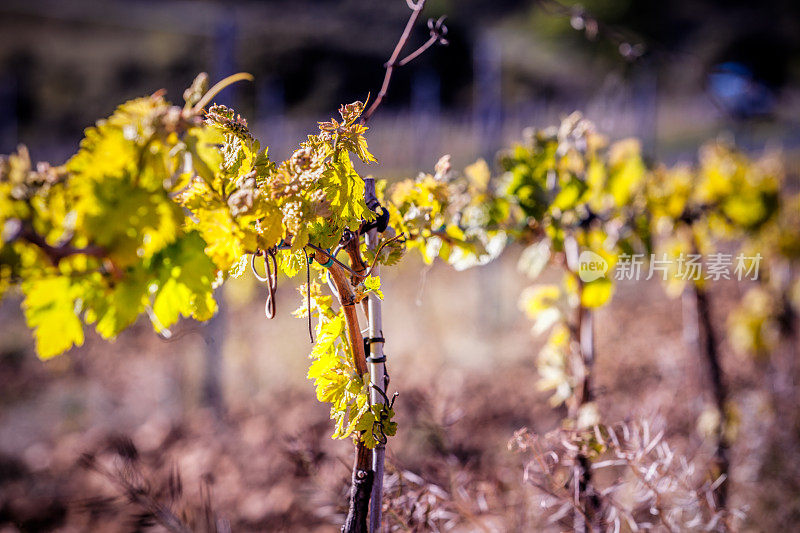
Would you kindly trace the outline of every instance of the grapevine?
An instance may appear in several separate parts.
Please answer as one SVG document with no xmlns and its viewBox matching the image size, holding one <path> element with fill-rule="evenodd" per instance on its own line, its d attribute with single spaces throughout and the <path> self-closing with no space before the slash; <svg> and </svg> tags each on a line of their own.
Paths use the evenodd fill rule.
<svg viewBox="0 0 800 533">
<path fill-rule="evenodd" d="M 397 431 L 392 404 L 385 391 L 388 380 L 381 348 L 380 309 L 375 298 L 383 298 L 377 264 L 395 264 L 410 242 L 400 233 L 378 238 L 387 228 L 388 216 L 404 210 L 379 204 L 372 178 L 367 185 L 352 163 L 356 159 L 367 165 L 376 162 L 365 141 L 366 124 L 387 93 L 394 69 L 404 66 L 434 44 L 447 44 L 444 18 L 429 21 L 430 39 L 406 57 L 399 59 L 426 2 L 408 3 L 412 13 L 390 59 L 379 95 L 366 113 L 364 101 L 340 106 L 339 117 L 318 123 L 318 133 L 310 135 L 285 162 L 272 161 L 248 128 L 247 121 L 231 108 L 211 103 L 218 92 L 236 81 L 253 78 L 245 73 L 230 76 L 208 89 L 208 77 L 202 73 L 184 93 L 184 106 L 171 105 L 161 92 L 122 104 L 110 117 L 87 129 L 79 150 L 64 166 L 33 165 L 25 147 L 0 162 L 0 223 L 4 229 L 0 256 L 0 298 L 13 287 L 21 288 L 26 322 L 34 332 L 37 355 L 46 360 L 84 343 L 84 325 L 92 325 L 104 339 L 113 339 L 145 312 L 157 333 L 166 336 L 181 316 L 208 321 L 218 309 L 213 291 L 229 277 L 241 276 L 249 263 L 255 272 L 257 258 L 263 258 L 266 276 L 255 275 L 268 285 L 265 313 L 271 319 L 276 313 L 275 293 L 279 272 L 290 278 L 305 270 L 307 282 L 300 289 L 304 302 L 294 314 L 308 320 L 313 346 L 308 378 L 314 382 L 318 400 L 329 404 L 335 439 L 353 438 L 356 448 L 349 512 L 343 530 L 364 532 L 368 513 L 372 532 L 380 528 L 383 445 Z M 369 366 L 356 307 L 362 305 L 373 335 L 365 341 L 372 354 Z M 377 479 L 373 490 L 372 451 L 375 447 Z"/>
<path fill-rule="evenodd" d="M 171 106 L 161 93 L 125 103 L 110 117 L 87 130 L 79 152 L 61 167 L 33 166 L 25 148 L 3 160 L 0 187 L 4 239 L 1 251 L 3 293 L 18 285 L 24 296 L 22 305 L 40 357 L 50 358 L 84 343 L 83 325 L 92 325 L 103 338 L 112 339 L 146 312 L 155 330 L 165 336 L 181 316 L 207 321 L 217 308 L 213 290 L 228 277 L 240 275 L 252 258 L 260 257 L 290 278 L 308 268 L 308 281 L 301 289 L 304 302 L 294 315 L 317 321 L 308 377 L 314 382 L 318 400 L 330 404 L 335 439 L 355 438 L 361 456 L 396 432 L 391 401 L 372 401 L 364 346 L 355 307 L 372 294 L 381 296 L 380 281 L 361 257 L 366 250 L 358 238 L 361 227 L 377 217 L 365 204 L 365 182 L 353 167 L 353 157 L 372 164 L 364 134 L 368 128 L 358 122 L 365 104 L 358 102 L 340 107 L 340 118 L 319 123 L 319 133 L 308 137 L 286 162 L 272 162 L 249 130 L 245 120 L 228 107 L 213 105 L 206 111 L 197 105 L 209 100 L 202 74 L 187 92 L 184 107 Z M 398 234 L 375 247 L 371 263 L 392 264 L 402 255 L 405 241 Z M 337 258 L 341 249 L 351 258 L 349 267 Z M 329 282 L 334 295 L 323 293 Z"/>
<path fill-rule="evenodd" d="M 729 316 L 729 340 L 735 349 L 763 357 L 782 346 L 796 346 L 795 319 L 800 308 L 797 276 L 797 197 L 783 194 L 784 172 L 780 156 L 775 153 L 752 159 L 725 141 L 709 142 L 700 149 L 699 164 L 670 167 L 645 162 L 638 140 L 628 139 L 610 143 L 578 114 L 571 115 L 557 127 L 527 132 L 525 141 L 499 154 L 504 175 L 490 181 L 488 167 L 481 161 L 464 171 L 473 180 L 465 189 L 467 202 L 453 202 L 468 227 L 470 220 L 477 223 L 462 234 L 443 225 L 436 231 L 414 231 L 415 209 L 408 210 L 405 232 L 417 238 L 412 245 L 429 261 L 433 250 L 456 266 L 463 265 L 459 252 L 478 245 L 483 262 L 499 256 L 508 242 L 516 241 L 525 244 L 517 266 L 533 280 L 550 264 L 565 271 L 560 284 L 536 284 L 523 291 L 519 306 L 533 322 L 534 335 L 550 334 L 537 359 L 541 390 L 552 390 L 551 404 L 567 403 L 568 416 L 563 425 L 579 442 L 571 462 L 571 493 L 575 494 L 573 527 L 580 528 L 602 522 L 606 506 L 592 484 L 590 462 L 598 456 L 597 432 L 602 420 L 592 389 L 592 370 L 597 356 L 594 344 L 593 310 L 611 303 L 617 277 L 612 274 L 615 266 L 636 256 L 651 257 L 671 265 L 685 265 L 689 255 L 701 252 L 710 257 L 724 249 L 730 257 L 741 257 L 740 269 L 759 272 L 757 283 L 751 284 L 742 302 Z M 719 420 L 712 432 L 715 449 L 710 485 L 714 496 L 713 509 L 726 509 L 729 471 L 728 453 L 735 429 L 735 408 L 728 398 L 726 378 L 722 370 L 720 343 L 712 326 L 708 276 L 697 275 L 683 280 L 673 267 L 663 277 L 666 293 L 673 296 L 689 290 L 698 310 L 696 328 L 704 340 L 697 348 L 709 375 L 708 385 Z M 428 198 L 457 198 L 459 194 L 442 186 L 433 176 L 422 177 L 395 185 L 393 200 L 399 206 L 422 190 Z M 603 262 L 607 273 L 594 276 L 585 271 L 584 253 Z M 443 203 L 433 202 L 426 214 L 440 220 Z M 468 234 L 479 237 L 468 244 L 460 238 Z M 487 247 L 488 236 L 503 237 Z M 467 216 L 476 205 L 480 217 Z M 763 259 L 760 272 L 755 259 Z"/>
</svg>

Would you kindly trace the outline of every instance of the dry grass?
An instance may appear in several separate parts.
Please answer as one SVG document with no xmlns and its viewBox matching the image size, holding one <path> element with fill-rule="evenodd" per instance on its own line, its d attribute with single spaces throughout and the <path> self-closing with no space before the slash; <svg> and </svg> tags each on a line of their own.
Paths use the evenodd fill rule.
<svg viewBox="0 0 800 533">
<path fill-rule="evenodd" d="M 325 407 L 314 401 L 311 384 L 304 379 L 308 344 L 303 321 L 287 317 L 300 299 L 285 281 L 278 292 L 280 318 L 266 323 L 262 310 L 262 288 L 246 284 L 229 287 L 223 337 L 217 339 L 223 357 L 222 380 L 228 413 L 220 418 L 200 403 L 206 330 L 188 322 L 181 324 L 173 342 L 160 341 L 143 322 L 110 345 L 90 336 L 86 346 L 48 364 L 36 361 L 13 300 L 0 307 L 2 318 L 0 376 L 0 531 L 131 531 L 136 519 L 153 522 L 154 501 L 188 524 L 201 524 L 211 508 L 215 525 L 229 523 L 233 531 L 335 531 L 343 517 L 352 446 L 327 439 L 331 429 Z M 539 349 L 515 303 L 524 282 L 509 259 L 486 268 L 457 274 L 439 265 L 428 271 L 413 264 L 384 276 L 387 349 L 393 388 L 401 392 L 396 404 L 399 432 L 388 449 L 387 524 L 391 531 L 521 531 L 544 527 L 553 510 L 541 508 L 541 493 L 525 482 L 525 456 L 507 449 L 507 441 L 523 426 L 540 435 L 556 430 L 563 413 L 547 405 L 547 394 L 537 390 L 533 358 Z M 704 371 L 682 341 L 680 301 L 667 299 L 656 284 L 622 285 L 612 305 L 598 315 L 598 403 L 605 423 L 663 418 L 663 439 L 653 449 L 663 455 L 638 461 L 641 467 L 689 456 L 695 472 L 675 472 L 676 480 L 692 480 L 684 489 L 701 491 L 714 481 L 703 478 L 712 449 L 698 430 L 698 421 L 711 399 L 704 396 Z M 763 386 L 764 367 L 736 357 L 726 349 L 723 355 L 740 421 L 734 446 L 731 494 L 734 508 L 748 507 L 744 530 L 780 530 L 800 518 L 796 497 L 797 431 L 780 431 Z M 126 435 L 137 451 L 137 474 L 154 500 L 119 506 L 130 499 L 130 489 L 77 462 L 87 452 L 115 473 L 107 447 L 112 435 Z M 629 500 L 615 515 L 625 530 L 627 513 L 640 521 L 641 507 L 653 499 L 640 487 L 639 500 Z M 738 298 L 735 286 L 716 287 L 720 328 L 729 302 Z M 630 449 L 621 445 L 610 460 L 623 461 Z M 179 472 L 181 497 L 168 496 Z M 700 514 L 705 525 L 714 517 L 707 509 Z M 85 502 L 104 503 L 92 511 Z M 782 425 L 797 423 L 783 414 Z"/>
</svg>

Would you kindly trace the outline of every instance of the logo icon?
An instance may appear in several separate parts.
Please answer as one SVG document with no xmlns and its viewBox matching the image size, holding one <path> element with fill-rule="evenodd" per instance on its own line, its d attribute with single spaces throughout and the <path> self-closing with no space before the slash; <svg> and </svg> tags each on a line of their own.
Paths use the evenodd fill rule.
<svg viewBox="0 0 800 533">
<path fill-rule="evenodd" d="M 602 257 L 596 253 L 591 251 L 584 251 L 579 255 L 578 268 L 578 274 L 580 279 L 584 282 L 591 282 L 605 276 L 609 267 L 607 261 Z"/>
</svg>

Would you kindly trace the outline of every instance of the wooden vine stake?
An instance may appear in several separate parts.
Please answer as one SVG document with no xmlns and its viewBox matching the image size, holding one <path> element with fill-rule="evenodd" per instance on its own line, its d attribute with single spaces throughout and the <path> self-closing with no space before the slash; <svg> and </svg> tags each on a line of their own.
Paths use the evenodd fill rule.
<svg viewBox="0 0 800 533">
<path fill-rule="evenodd" d="M 369 359 L 367 359 L 370 376 L 371 393 L 370 393 L 372 404 L 385 401 L 387 380 L 382 327 L 382 318 L 381 299 L 373 293 L 369 293 L 367 302 Z M 380 530 L 382 510 L 382 496 L 385 453 L 385 444 L 379 442 L 373 450 L 372 465 L 374 476 L 370 502 L 369 523 L 369 533 L 375 533 Z M 376 195 L 374 178 L 368 177 L 365 181 L 365 201 L 371 209 L 378 204 Z M 377 228 L 371 228 L 366 235 L 366 242 L 368 250 L 376 250 L 379 238 Z M 376 261 L 372 274 L 379 275 L 379 266 Z"/>
</svg>

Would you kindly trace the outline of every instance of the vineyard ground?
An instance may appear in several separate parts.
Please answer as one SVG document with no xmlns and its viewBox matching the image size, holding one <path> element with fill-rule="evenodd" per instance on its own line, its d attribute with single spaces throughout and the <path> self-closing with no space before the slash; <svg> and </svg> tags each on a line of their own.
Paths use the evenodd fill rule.
<svg viewBox="0 0 800 533">
<path fill-rule="evenodd" d="M 230 520 L 234 531 L 335 531 L 343 516 L 351 449 L 346 443 L 329 441 L 328 411 L 309 394 L 311 383 L 305 380 L 306 357 L 305 322 L 287 316 L 300 299 L 287 282 L 279 290 L 278 318 L 270 323 L 263 319 L 263 288 L 246 281 L 227 287 L 222 344 L 222 382 L 229 414 L 221 419 L 200 405 L 204 353 L 207 348 L 202 327 L 187 321 L 180 323 L 171 342 L 159 340 L 144 320 L 110 345 L 91 335 L 84 347 L 44 364 L 36 360 L 16 302 L 9 298 L 0 309 L 0 506 L 0 531 L 13 531 L 8 522 L 22 522 L 31 530 L 82 531 L 88 527 L 85 499 L 114 493 L 106 480 L 75 465 L 81 452 L 101 450 L 114 435 L 129 435 L 142 455 L 143 472 L 156 484 L 164 482 L 175 464 L 183 477 L 184 502 L 198 504 L 201 479 L 211 480 L 214 509 Z M 522 460 L 505 446 L 514 431 L 524 426 L 538 432 L 553 429 L 561 416 L 546 403 L 549 393 L 536 390 L 533 360 L 540 342 L 531 340 L 529 324 L 515 306 L 519 291 L 527 283 L 509 258 L 484 269 L 454 274 L 443 266 L 421 271 L 414 261 L 384 278 L 387 301 L 384 312 L 392 388 L 400 390 L 396 419 L 403 429 L 388 447 L 390 471 L 426 472 L 426 481 L 438 486 L 413 496 L 420 502 L 430 502 L 435 512 L 455 518 L 459 530 L 472 531 L 480 524 L 493 530 L 514 531 L 531 527 L 539 513 L 531 491 L 522 482 Z M 698 432 L 697 421 L 706 406 L 702 400 L 704 370 L 683 343 L 680 299 L 667 299 L 656 281 L 623 283 L 611 306 L 597 315 L 597 388 L 601 411 L 609 422 L 633 416 L 662 416 L 675 447 L 702 461 L 711 451 Z M 755 391 L 765 372 L 756 363 L 739 358 L 725 346 L 724 359 L 741 423 L 733 454 L 733 504 L 749 504 L 751 530 L 778 530 L 798 515 L 792 471 L 784 461 L 798 452 L 796 440 L 775 452 L 766 400 Z M 712 288 L 722 311 L 742 290 L 731 282 Z M 93 531 L 124 531 L 125 521 L 99 512 Z M 406 483 L 406 492 L 416 490 L 413 482 Z"/>
</svg>

